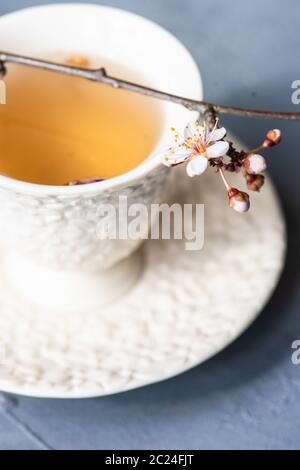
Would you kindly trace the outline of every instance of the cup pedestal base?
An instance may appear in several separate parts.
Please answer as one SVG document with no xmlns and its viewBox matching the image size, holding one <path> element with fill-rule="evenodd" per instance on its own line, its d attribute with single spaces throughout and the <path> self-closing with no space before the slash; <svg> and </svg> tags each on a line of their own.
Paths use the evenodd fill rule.
<svg viewBox="0 0 300 470">
<path fill-rule="evenodd" d="M 57 270 L 42 267 L 33 263 L 25 257 L 13 254 L 8 254 L 6 258 L 6 271 L 8 278 L 13 285 L 24 297 L 33 302 L 40 307 L 63 312 L 77 312 L 88 311 L 89 308 L 105 306 L 122 296 L 134 285 L 137 280 L 142 268 L 142 255 L 139 249 L 130 256 L 119 262 L 112 267 L 95 273 L 89 273 L 77 271 Z"/>
</svg>

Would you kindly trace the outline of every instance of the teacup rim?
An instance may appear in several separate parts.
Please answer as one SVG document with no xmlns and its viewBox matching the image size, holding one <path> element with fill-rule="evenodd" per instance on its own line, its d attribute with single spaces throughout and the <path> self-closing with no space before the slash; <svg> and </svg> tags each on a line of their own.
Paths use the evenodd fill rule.
<svg viewBox="0 0 300 470">
<path fill-rule="evenodd" d="M 0 174 L 0 188 L 8 189 L 25 194 L 33 195 L 40 194 L 40 195 L 67 196 L 102 192 L 131 184 L 144 177 L 149 173 L 162 166 L 160 154 L 151 152 L 145 161 L 131 170 L 120 175 L 97 182 L 88 183 L 76 185 L 48 185 L 28 182 Z M 177 37 L 160 24 L 145 17 L 122 8 L 118 8 L 110 6 L 86 3 L 75 3 L 56 3 L 32 6 L 13 11 L 1 16 L 1 19 L 27 11 L 33 10 L 64 7 L 89 8 L 101 9 L 117 11 L 120 14 L 125 14 L 152 25 L 166 33 L 175 44 L 179 46 L 193 67 L 194 80 L 197 84 L 199 89 L 198 94 L 198 98 L 201 99 L 203 95 L 203 87 L 201 73 L 191 53 Z M 165 139 L 166 132 L 163 132 L 155 147 Z M 197 99 L 197 95 L 193 97 Z"/>
</svg>

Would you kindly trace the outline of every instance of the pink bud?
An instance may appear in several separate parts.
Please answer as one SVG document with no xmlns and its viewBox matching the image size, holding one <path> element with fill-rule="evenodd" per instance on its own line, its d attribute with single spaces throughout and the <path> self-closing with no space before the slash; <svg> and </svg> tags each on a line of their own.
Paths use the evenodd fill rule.
<svg viewBox="0 0 300 470">
<path fill-rule="evenodd" d="M 280 143 L 281 141 L 281 131 L 278 129 L 273 129 L 269 131 L 268 132 L 263 143 L 263 147 L 271 147 L 276 145 Z"/>
<path fill-rule="evenodd" d="M 229 204 L 229 206 L 238 212 L 242 213 L 248 211 L 250 207 L 250 203 L 249 196 L 247 193 L 237 190 L 239 189 L 234 188 L 230 188 L 228 192 Z"/>
<path fill-rule="evenodd" d="M 260 191 L 261 187 L 263 186 L 264 182 L 265 179 L 263 175 L 257 174 L 259 175 L 247 174 L 246 177 L 246 181 L 248 189 L 254 191 Z"/>
<path fill-rule="evenodd" d="M 258 174 L 262 172 L 266 169 L 266 162 L 264 157 L 258 154 L 249 154 L 245 159 L 243 163 L 243 165 L 247 173 L 254 174 Z"/>
</svg>

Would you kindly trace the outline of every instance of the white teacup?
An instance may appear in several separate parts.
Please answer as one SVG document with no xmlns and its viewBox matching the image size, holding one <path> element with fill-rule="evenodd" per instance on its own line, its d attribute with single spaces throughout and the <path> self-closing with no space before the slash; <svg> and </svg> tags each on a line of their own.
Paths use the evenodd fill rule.
<svg viewBox="0 0 300 470">
<path fill-rule="evenodd" d="M 126 174 L 101 182 L 77 186 L 52 186 L 33 184 L 0 176 L 0 202 L 1 242 L 6 258 L 7 272 L 11 280 L 25 296 L 45 307 L 74 311 L 107 303 L 130 287 L 136 278 L 140 265 L 137 255 L 130 256 L 139 246 L 140 240 L 102 240 L 97 237 L 95 226 L 96 212 L 101 204 L 117 204 L 119 196 L 127 195 L 129 205 L 136 202 L 147 204 L 160 201 L 168 170 L 160 164 L 159 153 L 172 144 L 171 125 L 181 130 L 195 114 L 174 103 L 161 102 L 161 112 L 163 116 L 163 126 L 160 139 L 152 154 L 140 165 Z M 83 54 L 122 64 L 146 79 L 151 86 L 175 94 L 197 99 L 202 99 L 202 88 L 200 76 L 196 65 L 189 53 L 175 37 L 156 24 L 136 15 L 114 8 L 83 4 L 57 4 L 26 9 L 0 17 L 0 40 L 1 50 L 37 57 L 46 57 L 58 54 Z"/>
</svg>

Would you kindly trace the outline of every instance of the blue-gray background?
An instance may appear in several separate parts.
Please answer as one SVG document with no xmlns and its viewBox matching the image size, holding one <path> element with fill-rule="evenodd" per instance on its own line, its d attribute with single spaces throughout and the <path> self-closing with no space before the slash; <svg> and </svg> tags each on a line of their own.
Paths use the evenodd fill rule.
<svg viewBox="0 0 300 470">
<path fill-rule="evenodd" d="M 300 272 L 298 247 L 300 219 L 300 124 L 271 122 L 244 119 L 228 118 L 222 121 L 251 146 L 259 142 L 267 128 L 280 126 L 284 133 L 284 143 L 270 154 L 270 169 L 281 195 L 288 224 L 289 246 L 286 268 L 276 293 L 261 316 L 241 338 L 223 352 L 208 362 L 178 377 L 162 383 L 110 397 L 75 401 L 35 399 L 0 395 L 0 449 L 7 449 L 106 449 L 179 448 L 188 449 L 300 449 L 300 367 L 291 364 L 291 342 L 300 337 Z M 300 111 L 291 101 L 291 82 L 300 78 L 299 60 L 300 46 L 300 4 L 298 0 L 253 0 L 249 2 L 238 0 L 108 0 L 98 3 L 120 7 L 148 17 L 170 30 L 189 48 L 201 68 L 206 98 L 211 101 L 238 106 Z M 0 14 L 28 6 L 52 2 L 1 0 Z"/>
</svg>

